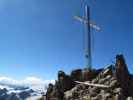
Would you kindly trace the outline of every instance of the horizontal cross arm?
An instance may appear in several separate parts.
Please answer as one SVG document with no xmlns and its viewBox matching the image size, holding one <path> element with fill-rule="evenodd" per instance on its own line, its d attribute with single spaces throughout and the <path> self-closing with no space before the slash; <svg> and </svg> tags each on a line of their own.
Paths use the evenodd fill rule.
<svg viewBox="0 0 133 100">
<path fill-rule="evenodd" d="M 74 16 L 75 19 L 83 23 L 87 24 L 88 22 L 89 21 L 84 17 Z M 93 21 L 90 21 L 89 24 L 90 22 L 90 26 L 98 31 L 102 30 L 101 29 L 100 27 L 96 25 Z"/>
</svg>

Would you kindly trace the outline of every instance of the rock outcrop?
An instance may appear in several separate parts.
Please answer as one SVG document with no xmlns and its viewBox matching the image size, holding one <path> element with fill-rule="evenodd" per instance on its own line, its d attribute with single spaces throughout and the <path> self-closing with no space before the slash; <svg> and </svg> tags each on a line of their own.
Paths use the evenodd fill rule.
<svg viewBox="0 0 133 100">
<path fill-rule="evenodd" d="M 133 98 L 133 74 L 132 76 L 129 72 L 126 64 L 123 55 L 117 55 L 116 58 L 116 62 L 114 65 L 110 65 L 103 69 L 97 69 L 99 70 L 93 69 L 77 69 L 72 71 L 69 77 L 70 77 L 71 81 L 75 82 L 75 86 L 73 86 L 66 91 L 62 91 L 63 95 L 63 98 L 61 99 L 60 100 L 132 100 Z M 54 97 L 56 97 L 56 100 L 59 100 L 58 98 L 59 96 L 59 94 L 57 98 L 54 94 Z M 68 83 L 67 81 L 66 85 Z M 55 94 L 57 92 L 56 90 Z M 58 79 L 57 82 L 59 81 Z M 52 100 L 54 99 L 49 99 Z M 54 87 L 56 87 L 55 85 Z"/>
</svg>

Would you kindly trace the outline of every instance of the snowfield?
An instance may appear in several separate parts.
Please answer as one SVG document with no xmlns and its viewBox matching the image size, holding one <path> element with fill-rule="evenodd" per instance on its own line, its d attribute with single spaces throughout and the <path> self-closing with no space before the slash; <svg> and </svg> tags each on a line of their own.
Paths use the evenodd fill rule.
<svg viewBox="0 0 133 100">
<path fill-rule="evenodd" d="M 15 99 L 16 100 L 22 100 L 28 98 L 27 100 L 37 100 L 37 98 L 40 98 L 42 94 L 45 94 L 46 92 L 47 87 L 49 83 L 53 83 L 54 85 L 55 81 L 53 80 L 44 80 L 40 78 L 36 77 L 28 77 L 22 80 L 16 80 L 12 78 L 6 77 L 0 77 L 0 99 L 6 98 L 6 99 L 8 98 L 6 97 L 11 98 L 8 100 L 12 100 L 14 100 L 14 99 L 11 99 L 12 98 L 16 98 Z M 3 94 L 4 92 L 4 96 Z M 19 99 L 16 99 L 17 98 Z"/>
</svg>

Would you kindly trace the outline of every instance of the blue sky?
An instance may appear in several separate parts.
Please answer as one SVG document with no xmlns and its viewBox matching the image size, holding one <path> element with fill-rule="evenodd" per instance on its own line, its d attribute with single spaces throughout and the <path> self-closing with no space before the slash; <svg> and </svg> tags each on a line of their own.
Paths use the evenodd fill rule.
<svg viewBox="0 0 133 100">
<path fill-rule="evenodd" d="M 35 76 L 40 77 L 46 79 L 51 79 L 56 78 L 57 71 L 61 69 L 69 73 L 72 69 L 79 68 L 84 68 L 85 64 L 83 44 L 83 36 L 84 28 L 82 24 L 72 18 L 75 15 L 83 16 L 83 8 L 80 0 L 18 0 L 0 0 L 0 75 L 13 77 L 19 79 L 29 76 Z M 133 57 L 133 45 L 132 47 L 133 39 L 133 5 L 133 0 L 88 0 L 87 2 L 91 8 L 91 19 L 95 21 L 103 30 L 99 32 L 92 31 L 93 37 L 93 64 L 94 68 L 99 68 L 111 63 L 114 61 L 116 53 L 122 53 L 125 55 L 126 61 L 129 67 L 130 71 L 133 71 L 133 65 L 132 61 Z"/>
</svg>

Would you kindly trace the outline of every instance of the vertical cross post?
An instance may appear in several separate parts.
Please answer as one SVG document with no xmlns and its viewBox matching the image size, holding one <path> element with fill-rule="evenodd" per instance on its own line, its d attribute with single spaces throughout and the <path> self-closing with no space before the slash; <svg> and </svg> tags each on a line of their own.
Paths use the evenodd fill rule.
<svg viewBox="0 0 133 100">
<path fill-rule="evenodd" d="M 85 52 L 86 66 L 87 68 L 91 69 L 92 65 L 91 63 L 92 59 L 91 54 L 91 35 L 90 22 L 90 9 L 88 5 L 85 5 L 85 18 L 87 21 L 87 23 L 85 23 L 86 28 L 85 37 Z"/>
</svg>

